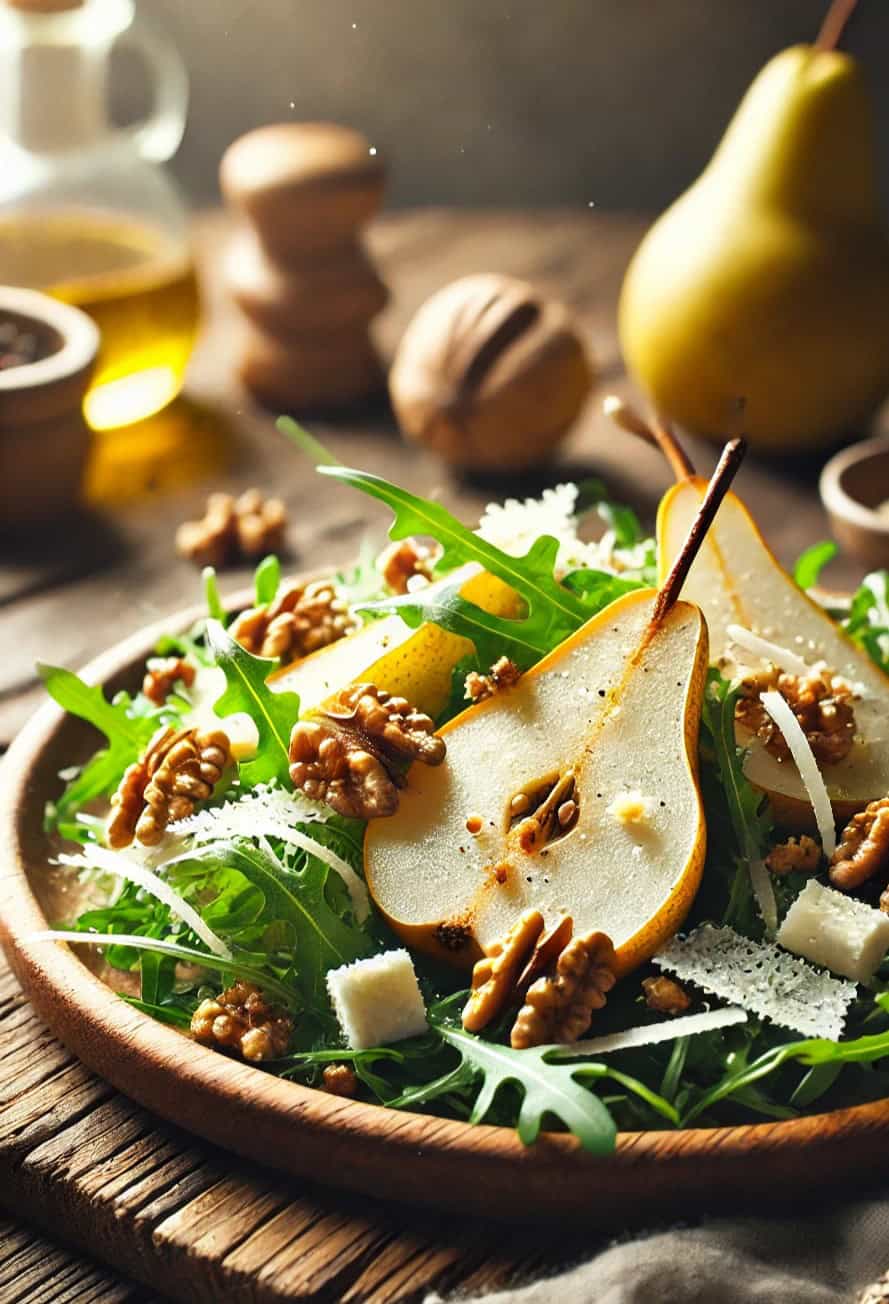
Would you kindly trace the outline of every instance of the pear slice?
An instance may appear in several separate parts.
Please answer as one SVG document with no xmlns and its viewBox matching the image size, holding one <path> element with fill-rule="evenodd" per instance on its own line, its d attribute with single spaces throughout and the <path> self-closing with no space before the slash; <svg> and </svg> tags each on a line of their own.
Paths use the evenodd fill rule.
<svg viewBox="0 0 889 1304">
<path fill-rule="evenodd" d="M 705 502 L 689 530 L 685 548 L 661 589 L 631 592 L 602 611 L 522 677 L 516 686 L 462 713 L 445 727 L 447 761 L 441 768 L 412 767 L 395 816 L 369 824 L 365 841 L 365 876 L 376 905 L 408 945 L 468 966 L 530 907 L 540 910 L 549 927 L 570 914 L 576 933 L 604 930 L 615 945 L 617 973 L 625 973 L 651 956 L 678 929 L 697 892 L 705 858 L 706 828 L 697 780 L 697 737 L 708 658 L 707 628 L 698 608 L 677 600 L 684 577 L 743 450 L 737 440 L 726 451 Z"/>
<path fill-rule="evenodd" d="M 709 629 L 711 658 L 729 677 L 756 659 L 734 646 L 727 628 L 734 623 L 798 655 L 811 666 L 821 660 L 856 687 L 856 740 L 849 754 L 839 763 L 820 766 L 836 817 L 842 821 L 889 791 L 889 678 L 843 634 L 826 613 L 805 594 L 775 559 L 742 501 L 729 492 L 720 507 L 710 531 L 690 569 L 683 593 L 703 610 Z M 750 746 L 744 772 L 753 784 L 769 794 L 776 819 L 789 827 L 811 827 L 811 805 L 794 763 L 777 761 L 757 740 L 739 731 L 739 741 Z M 685 535 L 700 506 L 707 482 L 693 475 L 670 488 L 659 508 L 657 528 L 659 564 L 662 572 L 668 570 L 682 547 Z"/>
<path fill-rule="evenodd" d="M 447 703 L 451 688 L 451 674 L 455 665 L 474 650 L 470 641 L 428 622 L 413 630 L 397 614 L 366 624 L 355 633 L 282 668 L 267 680 L 273 691 L 296 692 L 300 697 L 302 714 L 314 708 L 348 684 L 359 681 L 373 682 L 378 688 L 406 697 L 420 710 L 436 718 Z M 460 594 L 490 613 L 507 617 L 518 615 L 519 597 L 503 581 L 473 565 L 467 565 Z M 455 582 L 453 573 L 437 583 L 442 586 Z"/>
<path fill-rule="evenodd" d="M 462 713 L 443 730 L 448 750 L 446 764 L 436 769 L 414 766 L 395 817 L 370 823 L 365 843 L 365 872 L 371 895 L 394 929 L 411 948 L 440 953 L 453 962 L 470 964 L 528 908 L 537 907 L 549 924 L 570 913 L 577 933 L 603 929 L 613 940 L 621 973 L 646 960 L 680 926 L 699 885 L 705 853 L 705 826 L 696 780 L 697 733 L 707 662 L 707 630 L 697 608 L 679 602 L 652 632 L 655 591 L 643 590 L 626 595 L 596 616 L 523 677 L 516 687 Z M 522 820 L 511 817 L 511 802 L 520 794 L 546 792 L 571 775 L 577 816 L 570 830 L 529 851 L 522 850 Z"/>
</svg>

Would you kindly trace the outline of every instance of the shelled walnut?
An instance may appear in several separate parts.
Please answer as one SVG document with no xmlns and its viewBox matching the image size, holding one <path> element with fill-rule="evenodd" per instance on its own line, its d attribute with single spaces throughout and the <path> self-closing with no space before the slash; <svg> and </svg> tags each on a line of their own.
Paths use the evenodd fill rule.
<svg viewBox="0 0 889 1304">
<path fill-rule="evenodd" d="M 466 1030 L 477 1033 L 512 1006 L 521 1006 L 510 1035 L 513 1048 L 521 1049 L 549 1041 L 564 1042 L 575 1041 L 589 1026 L 593 1010 L 605 1004 L 605 995 L 615 983 L 613 945 L 604 933 L 592 933 L 572 939 L 573 925 L 570 916 L 563 916 L 551 930 L 545 932 L 543 916 L 536 910 L 528 910 L 516 922 L 503 939 L 489 946 L 486 956 L 474 966 L 471 992 L 461 1019 Z"/>
<path fill-rule="evenodd" d="M 267 658 L 296 659 L 337 641 L 357 627 L 345 602 L 332 582 L 327 579 L 287 585 L 270 604 L 250 608 L 239 615 L 230 628 L 231 636 L 252 654 Z"/>
<path fill-rule="evenodd" d="M 420 543 L 417 539 L 409 538 L 391 543 L 379 556 L 377 564 L 387 586 L 396 594 L 408 593 L 409 582 L 417 576 L 427 581 L 431 580 L 433 566 L 437 556 L 436 550 Z"/>
<path fill-rule="evenodd" d="M 473 670 L 467 675 L 464 684 L 464 697 L 473 702 L 478 702 L 488 698 L 515 685 L 521 677 L 521 671 L 516 663 L 504 655 L 491 665 L 488 674 L 481 674 Z"/>
<path fill-rule="evenodd" d="M 257 488 L 250 488 L 236 498 L 226 493 L 214 493 L 208 497 L 204 515 L 200 520 L 183 522 L 176 532 L 176 545 L 178 553 L 202 566 L 212 566 L 219 569 L 240 559 L 255 560 L 271 552 L 280 551 L 284 545 L 287 516 L 285 504 L 276 497 L 265 498 Z"/>
<path fill-rule="evenodd" d="M 112 809 L 106 832 L 109 846 L 115 849 L 129 845 L 135 838 L 144 845 L 152 846 L 160 842 L 168 822 L 185 818 L 193 813 L 196 803 L 209 798 L 224 769 L 231 762 L 231 750 L 228 736 L 220 730 L 202 731 L 194 728 L 177 731 L 170 726 L 163 726 L 150 741 L 142 757 L 127 768 L 111 801 Z"/>
<path fill-rule="evenodd" d="M 347 1064 L 339 1063 L 337 1064 L 330 1064 L 325 1067 L 322 1074 L 323 1090 L 336 1096 L 347 1098 L 354 1098 L 358 1093 L 359 1081 L 353 1068 Z"/>
<path fill-rule="evenodd" d="M 813 873 L 817 871 L 821 858 L 821 846 L 807 834 L 799 837 L 791 836 L 771 849 L 765 860 L 766 867 L 774 874 L 782 875 L 794 872 Z"/>
<path fill-rule="evenodd" d="M 176 683 L 181 681 L 187 688 L 193 685 L 196 675 L 196 668 L 182 657 L 170 656 L 152 658 L 148 660 L 142 686 L 143 694 L 158 705 L 162 705 L 167 699 Z"/>
<path fill-rule="evenodd" d="M 193 1038 L 202 1044 L 231 1052 L 252 1063 L 281 1057 L 286 1051 L 293 1031 L 293 1020 L 282 1011 L 267 1002 L 261 989 L 254 984 L 239 979 L 217 997 L 203 1000 L 192 1016 L 190 1028 Z"/>
<path fill-rule="evenodd" d="M 691 999 L 685 990 L 677 981 L 664 975 L 644 979 L 641 985 L 646 1005 L 651 1009 L 669 1016 L 676 1016 L 688 1010 L 691 1004 Z"/>
<path fill-rule="evenodd" d="M 889 875 L 889 795 L 871 803 L 862 811 L 854 815 L 846 825 L 830 863 L 829 877 L 833 885 L 842 890 L 854 890 L 876 875 Z M 887 908 L 881 898 L 881 908 Z"/>
<path fill-rule="evenodd" d="M 819 764 L 833 764 L 843 759 L 851 749 L 855 734 L 854 695 L 849 684 L 826 667 L 813 669 L 805 677 L 791 674 L 772 668 L 747 676 L 743 681 L 735 713 L 738 723 L 758 737 L 770 753 L 780 760 L 789 760 L 790 751 L 783 734 L 766 710 L 760 699 L 763 692 L 776 689 L 788 703 L 797 719 Z"/>
<path fill-rule="evenodd" d="M 435 734 L 432 718 L 413 709 L 405 699 L 393 696 L 371 684 L 358 684 L 341 691 L 316 717 L 295 723 L 290 738 L 290 775 L 295 787 L 312 799 L 323 801 L 345 817 L 368 819 L 391 815 L 397 809 L 402 763 L 416 760 L 432 766 L 441 764 L 445 756 L 445 742 Z"/>
<path fill-rule="evenodd" d="M 510 1041 L 514 1049 L 522 1049 L 551 1042 L 569 1043 L 577 1040 L 589 1027 L 594 1011 L 605 1006 L 607 995 L 616 981 L 614 970 L 614 949 L 608 936 L 600 932 L 590 932 L 583 936 L 573 938 L 560 953 L 553 972 L 536 980 L 529 988 L 512 1030 Z"/>
</svg>

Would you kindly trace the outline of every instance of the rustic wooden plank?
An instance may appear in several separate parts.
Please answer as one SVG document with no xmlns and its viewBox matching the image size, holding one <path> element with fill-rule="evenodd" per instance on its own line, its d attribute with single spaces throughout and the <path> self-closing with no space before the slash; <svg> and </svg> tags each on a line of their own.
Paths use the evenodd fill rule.
<svg viewBox="0 0 889 1304">
<path fill-rule="evenodd" d="M 148 1304 L 157 1298 L 154 1293 L 124 1281 L 109 1271 L 66 1250 L 50 1245 L 36 1233 L 0 1216 L 0 1300 L 13 1304 Z"/>
</svg>

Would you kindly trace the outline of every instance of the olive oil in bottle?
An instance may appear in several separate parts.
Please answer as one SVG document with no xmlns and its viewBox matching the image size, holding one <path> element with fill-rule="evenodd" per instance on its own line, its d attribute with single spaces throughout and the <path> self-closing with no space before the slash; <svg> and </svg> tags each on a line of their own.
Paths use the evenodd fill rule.
<svg viewBox="0 0 889 1304">
<path fill-rule="evenodd" d="M 42 212 L 26 211 L 0 216 L 0 283 L 38 288 L 82 309 L 93 318 L 101 331 L 101 347 L 96 370 L 84 404 L 85 417 L 96 431 L 130 424 L 161 410 L 179 393 L 197 330 L 199 307 L 195 274 L 185 246 L 163 232 L 131 219 L 79 210 Z"/>
</svg>

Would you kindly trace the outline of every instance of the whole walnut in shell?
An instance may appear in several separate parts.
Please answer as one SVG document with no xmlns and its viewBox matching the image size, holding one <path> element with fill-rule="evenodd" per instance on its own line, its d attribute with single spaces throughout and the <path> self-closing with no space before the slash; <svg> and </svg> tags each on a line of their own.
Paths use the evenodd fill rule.
<svg viewBox="0 0 889 1304">
<path fill-rule="evenodd" d="M 577 416 L 594 382 L 592 363 L 569 310 L 560 302 L 547 298 L 526 282 L 493 273 L 463 277 L 431 296 L 412 320 L 397 351 L 389 380 L 392 403 L 405 437 L 427 445 L 453 466 L 475 471 L 521 470 L 545 460 Z"/>
</svg>

